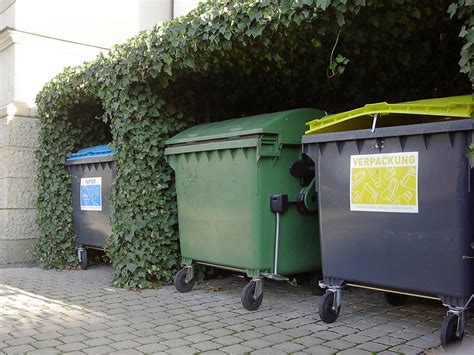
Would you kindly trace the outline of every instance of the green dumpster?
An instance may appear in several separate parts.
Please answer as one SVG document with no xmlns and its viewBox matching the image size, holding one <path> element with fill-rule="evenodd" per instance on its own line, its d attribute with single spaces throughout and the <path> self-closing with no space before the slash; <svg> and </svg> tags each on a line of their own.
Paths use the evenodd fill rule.
<svg viewBox="0 0 474 355">
<path fill-rule="evenodd" d="M 181 252 L 183 268 L 175 276 L 175 285 L 178 291 L 187 292 L 192 289 L 194 281 L 193 263 L 201 264 L 245 273 L 251 280 L 244 288 L 241 300 L 244 307 L 249 310 L 256 310 L 262 302 L 262 277 L 277 280 L 288 280 L 287 275 L 309 272 L 317 273 L 320 269 L 319 230 L 317 219 L 317 198 L 314 187 L 314 165 L 310 159 L 301 155 L 301 139 L 307 120 L 323 117 L 325 112 L 312 109 L 297 109 L 288 111 L 198 125 L 178 134 L 166 142 L 165 154 L 171 167 L 175 170 Z"/>
</svg>

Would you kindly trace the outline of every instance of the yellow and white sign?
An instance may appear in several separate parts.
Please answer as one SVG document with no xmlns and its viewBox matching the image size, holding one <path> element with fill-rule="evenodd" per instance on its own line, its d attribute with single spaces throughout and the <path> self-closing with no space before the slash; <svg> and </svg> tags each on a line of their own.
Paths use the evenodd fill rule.
<svg viewBox="0 0 474 355">
<path fill-rule="evenodd" d="M 383 212 L 406 213 L 418 213 L 418 152 L 406 152 L 404 153 L 378 154 L 364 155 L 352 155 L 350 164 L 350 211 L 356 211 Z"/>
</svg>

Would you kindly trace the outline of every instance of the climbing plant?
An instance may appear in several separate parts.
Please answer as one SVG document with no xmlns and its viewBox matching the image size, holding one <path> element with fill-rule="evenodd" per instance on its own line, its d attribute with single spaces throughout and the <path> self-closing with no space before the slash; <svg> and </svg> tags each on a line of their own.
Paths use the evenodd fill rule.
<svg viewBox="0 0 474 355">
<path fill-rule="evenodd" d="M 451 18 L 456 17 L 466 20 L 460 32 L 460 37 L 464 39 L 464 44 L 461 51 L 461 57 L 459 64 L 461 68 L 461 72 L 468 74 L 472 84 L 474 85 L 474 0 L 457 0 L 450 5 L 448 11 L 450 14 Z"/>
<path fill-rule="evenodd" d="M 66 69 L 44 86 L 37 98 L 38 113 L 41 121 L 40 144 L 38 151 L 38 220 L 41 234 L 35 250 L 44 267 L 60 267 L 75 263 L 70 186 L 70 180 L 64 168 L 64 158 L 76 149 L 90 145 L 111 142 L 116 152 L 117 175 L 112 196 L 112 232 L 106 250 L 114 269 L 114 284 L 125 287 L 143 288 L 170 281 L 172 273 L 179 265 L 178 229 L 173 174 L 163 155 L 165 140 L 194 123 L 214 121 L 251 114 L 308 106 L 334 111 L 382 100 L 394 101 L 461 94 L 472 90 L 463 65 L 461 74 L 457 63 L 463 40 L 458 36 L 465 21 L 460 0 L 456 9 L 450 8 L 451 14 L 459 13 L 461 17 L 448 15 L 449 0 L 212 0 L 201 4 L 191 13 L 144 32 L 84 65 Z M 463 38 L 472 41 L 467 33 Z"/>
</svg>

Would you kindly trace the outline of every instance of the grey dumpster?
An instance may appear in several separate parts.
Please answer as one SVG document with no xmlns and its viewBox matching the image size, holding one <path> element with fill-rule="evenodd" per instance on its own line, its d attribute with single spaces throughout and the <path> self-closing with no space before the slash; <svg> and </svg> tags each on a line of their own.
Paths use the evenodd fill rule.
<svg viewBox="0 0 474 355">
<path fill-rule="evenodd" d="M 322 120 L 303 139 L 303 150 L 316 164 L 317 191 L 319 195 L 323 280 L 320 284 L 328 290 L 320 302 L 320 318 L 327 323 L 333 323 L 339 315 L 343 286 L 360 286 L 387 291 L 387 299 L 390 303 L 400 305 L 407 294 L 439 299 L 449 310 L 441 328 L 441 342 L 444 347 L 463 338 L 465 314 L 474 293 L 474 254 L 470 246 L 474 242 L 473 227 L 473 181 L 471 169 L 464 152 L 473 140 L 474 120 L 458 118 L 469 117 L 473 109 L 471 96 L 442 101 L 433 100 L 392 107 L 380 107 L 374 112 L 391 113 L 384 117 L 376 113 L 370 118 L 368 128 L 333 132 L 317 134 L 319 128 L 328 132 L 332 123 L 340 119 L 342 129 L 361 124 L 371 110 L 353 111 L 355 119 L 350 123 L 350 112 Z M 397 116 L 392 114 L 398 110 L 406 122 L 408 112 L 416 124 L 397 126 Z M 420 118 L 412 116 L 417 111 L 425 114 L 421 122 L 435 122 L 419 124 Z M 457 117 L 452 117 L 458 107 L 467 108 L 463 114 L 461 109 Z"/>
<path fill-rule="evenodd" d="M 111 232 L 110 221 L 110 195 L 112 183 L 115 176 L 115 165 L 112 150 L 106 145 L 99 146 L 82 149 L 68 157 L 66 161 L 67 170 L 71 176 L 72 182 L 73 224 L 73 228 L 77 238 L 76 241 L 78 257 L 82 270 L 87 268 L 87 248 L 100 249 L 104 249 L 106 241 Z"/>
</svg>

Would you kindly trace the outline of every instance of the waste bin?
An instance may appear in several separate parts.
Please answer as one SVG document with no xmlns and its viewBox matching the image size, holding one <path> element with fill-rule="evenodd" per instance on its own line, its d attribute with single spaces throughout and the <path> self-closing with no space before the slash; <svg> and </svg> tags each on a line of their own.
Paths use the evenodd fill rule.
<svg viewBox="0 0 474 355">
<path fill-rule="evenodd" d="M 184 267 L 175 276 L 175 285 L 178 291 L 187 292 L 192 289 L 194 281 L 193 262 L 244 273 L 252 279 L 244 288 L 241 299 L 243 306 L 249 310 L 256 310 L 262 302 L 262 277 L 278 280 L 288 280 L 287 275 L 320 270 L 318 224 L 316 215 L 317 199 L 311 187 L 314 166 L 310 160 L 301 160 L 301 137 L 305 128 L 305 120 L 324 116 L 323 112 L 311 109 L 297 109 L 289 111 L 255 116 L 199 125 L 182 132 L 166 142 L 165 154 L 171 166 L 175 171 L 181 254 Z"/>
<path fill-rule="evenodd" d="M 70 155 L 66 160 L 67 171 L 71 175 L 72 181 L 73 227 L 76 237 L 77 253 L 81 269 L 87 269 L 87 248 L 103 250 L 107 239 L 111 233 L 110 218 L 110 196 L 112 184 L 115 176 L 115 165 L 112 150 L 106 145 L 99 146 L 82 149 L 77 152 Z"/>
<path fill-rule="evenodd" d="M 361 286 L 386 291 L 387 300 L 393 304 L 401 305 L 407 294 L 439 299 L 449 310 L 441 328 L 441 341 L 444 346 L 463 338 L 465 313 L 474 292 L 474 254 L 469 245 L 474 242 L 473 227 L 473 181 L 465 150 L 473 140 L 474 124 L 470 119 L 474 106 L 471 95 L 396 104 L 383 103 L 368 105 L 360 109 L 329 116 L 319 121 L 309 122 L 310 128 L 302 140 L 304 152 L 316 163 L 317 191 L 319 198 L 319 209 L 323 280 L 320 286 L 328 288 L 320 303 L 320 318 L 327 323 L 333 323 L 339 315 L 343 286 Z"/>
</svg>

